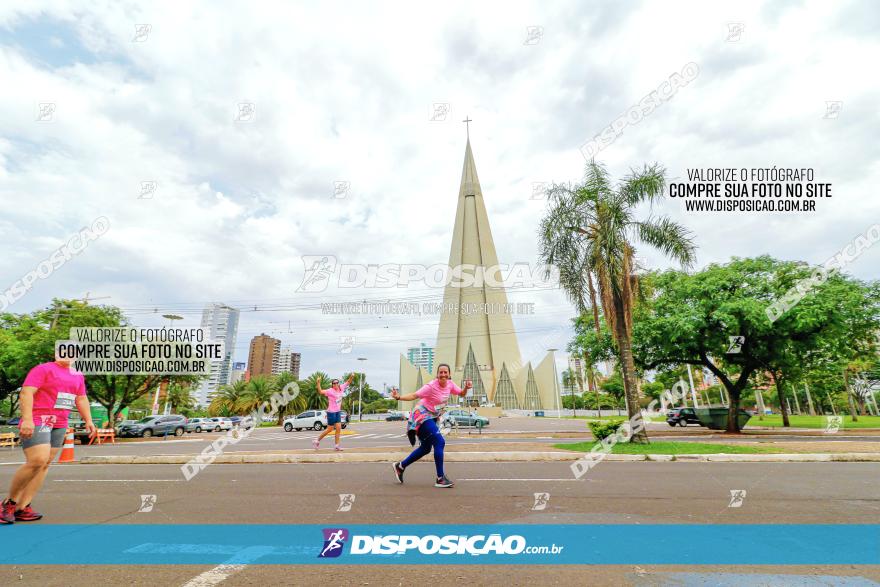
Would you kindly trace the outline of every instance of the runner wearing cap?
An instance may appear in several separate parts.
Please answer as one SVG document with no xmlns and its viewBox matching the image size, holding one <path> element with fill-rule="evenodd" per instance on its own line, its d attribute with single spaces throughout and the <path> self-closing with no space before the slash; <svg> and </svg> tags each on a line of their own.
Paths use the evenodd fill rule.
<svg viewBox="0 0 880 587">
<path fill-rule="evenodd" d="M 50 465 L 62 448 L 68 424 L 68 414 L 71 409 L 76 408 L 84 421 L 90 438 L 94 438 L 97 431 L 92 419 L 83 376 L 80 372 L 70 370 L 70 360 L 59 360 L 38 365 L 30 370 L 22 386 L 19 398 L 21 417 L 19 426 L 21 443 L 27 461 L 16 472 L 12 480 L 8 496 L 0 506 L 0 523 L 6 524 L 38 520 L 43 516 L 31 509 L 31 501 L 42 485 Z"/>
<path fill-rule="evenodd" d="M 433 450 L 437 477 L 434 487 L 449 488 L 455 484 L 445 476 L 443 465 L 445 440 L 438 428 L 436 419 L 439 417 L 438 406 L 446 402 L 450 394 L 464 396 L 472 386 L 471 381 L 466 379 L 463 390 L 450 380 L 451 368 L 446 364 L 439 364 L 437 372 L 437 378 L 411 394 L 402 396 L 393 388 L 391 394 L 394 399 L 405 401 L 420 399 L 413 411 L 408 427 L 414 428 L 420 441 L 419 446 L 403 461 L 392 465 L 398 482 L 403 483 L 404 469 Z"/>
<path fill-rule="evenodd" d="M 335 430 L 335 451 L 343 451 L 340 445 L 341 431 L 341 425 L 340 402 L 354 375 L 353 372 L 341 387 L 338 379 L 331 380 L 331 388 L 327 390 L 321 390 L 321 378 L 317 376 L 316 383 L 318 392 L 328 398 L 327 417 L 327 427 L 321 435 L 312 442 L 316 451 L 320 446 L 320 441 L 332 431 Z"/>
</svg>

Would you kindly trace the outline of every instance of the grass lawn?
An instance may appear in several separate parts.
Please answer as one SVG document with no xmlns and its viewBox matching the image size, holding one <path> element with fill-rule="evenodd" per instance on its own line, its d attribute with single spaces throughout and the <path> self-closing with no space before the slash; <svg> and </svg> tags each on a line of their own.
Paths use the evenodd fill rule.
<svg viewBox="0 0 880 587">
<path fill-rule="evenodd" d="M 626 443 L 619 443 L 613 446 L 612 454 L 661 454 L 666 455 L 689 454 L 717 454 L 721 453 L 732 454 L 780 453 L 782 449 L 765 447 L 688 442 L 653 441 L 646 445 Z M 581 452 L 589 452 L 597 442 L 594 441 L 586 442 L 562 444 L 554 444 L 556 448 Z"/>
<path fill-rule="evenodd" d="M 828 426 L 829 416 L 789 415 L 791 427 L 796 428 L 807 428 L 824 429 Z M 858 416 L 858 422 L 852 422 L 852 418 L 848 415 L 843 415 L 840 425 L 840 429 L 844 430 L 852 428 L 880 428 L 880 417 L 876 416 Z M 755 426 L 778 427 L 782 427 L 782 419 L 781 415 L 765 415 L 762 420 L 755 416 L 750 419 L 747 425 Z"/>
</svg>

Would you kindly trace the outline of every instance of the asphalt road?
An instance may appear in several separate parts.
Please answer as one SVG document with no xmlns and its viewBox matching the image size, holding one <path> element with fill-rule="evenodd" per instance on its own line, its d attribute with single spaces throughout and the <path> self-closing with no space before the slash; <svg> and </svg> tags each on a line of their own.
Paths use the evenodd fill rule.
<svg viewBox="0 0 880 587">
<path fill-rule="evenodd" d="M 47 516 L 40 524 L 155 524 L 162 537 L 168 524 L 304 524 L 513 523 L 624 524 L 679 523 L 711 524 L 875 523 L 880 517 L 880 463 L 602 463 L 580 480 L 574 479 L 566 463 L 451 463 L 446 470 L 457 483 L 454 489 L 443 490 L 432 487 L 433 466 L 430 460 L 408 469 L 404 486 L 396 483 L 387 464 L 211 465 L 188 483 L 174 465 L 54 465 L 35 506 Z M 183 585 L 199 576 L 198 585 L 207 585 L 221 577 L 223 585 L 297 585 L 328 581 L 342 585 L 413 585 L 421 581 L 497 585 L 609 584 L 614 585 L 737 585 L 762 583 L 770 585 L 863 584 L 867 579 L 880 580 L 880 566 L 731 567 L 613 566 L 427 566 L 305 567 L 253 565 L 230 568 L 202 565 L 169 565 L 72 568 L 60 566 L 0 566 L 0 584 L 37 585 L 146 584 Z M 340 494 L 355 495 L 351 511 L 340 512 Z M 550 493 L 545 510 L 536 511 L 534 493 Z M 156 496 L 152 511 L 140 512 L 143 494 Z M 0 466 L 0 486 L 6 486 L 15 467 Z M 730 507 L 732 490 L 746 491 L 740 507 Z M 0 529 L 13 536 L 17 525 Z M 70 548 L 90 548 L 88 544 L 72 544 Z"/>
<path fill-rule="evenodd" d="M 536 443 L 550 446 L 555 443 L 582 442 L 592 438 L 583 420 L 544 418 L 501 418 L 492 420 L 491 426 L 481 434 L 474 430 L 462 429 L 447 438 L 447 444 L 512 443 Z M 767 431 L 739 436 L 715 433 L 696 426 L 672 429 L 664 423 L 651 423 L 648 430 L 659 440 L 736 443 L 741 442 L 819 442 L 831 441 L 880 443 L 880 434 L 860 433 L 854 431 L 838 434 L 796 434 Z M 76 457 L 100 455 L 144 455 L 197 454 L 223 433 L 190 433 L 180 437 L 171 436 L 163 439 L 128 440 L 112 444 L 85 446 L 75 445 Z M 345 431 L 341 445 L 347 449 L 387 447 L 398 450 L 409 448 L 402 422 L 366 421 L 361 423 L 354 421 Z M 312 448 L 312 441 L 320 433 L 312 430 L 285 432 L 280 426 L 258 429 L 234 445 L 227 446 L 224 452 L 230 454 L 241 452 L 302 450 Z M 0 449 L 0 465 L 22 462 L 21 449 Z M 322 441 L 323 450 L 333 450 L 333 437 L 329 436 Z"/>
</svg>

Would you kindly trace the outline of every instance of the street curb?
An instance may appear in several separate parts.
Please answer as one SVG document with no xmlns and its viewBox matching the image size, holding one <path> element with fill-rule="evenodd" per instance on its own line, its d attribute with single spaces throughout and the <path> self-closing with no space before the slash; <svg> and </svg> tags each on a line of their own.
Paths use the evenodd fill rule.
<svg viewBox="0 0 880 587">
<path fill-rule="evenodd" d="M 880 453 L 781 454 L 719 454 L 645 455 L 607 454 L 603 460 L 619 462 L 836 462 L 880 462 Z M 238 454 L 218 455 L 212 462 L 218 464 L 318 463 L 351 462 L 397 462 L 406 457 L 408 453 L 305 453 Z M 444 459 L 449 462 L 551 462 L 574 461 L 581 459 L 588 453 L 568 452 L 447 452 Z M 130 456 L 88 456 L 78 460 L 80 464 L 183 464 L 193 461 L 198 462 L 195 455 Z M 201 462 L 210 463 L 206 457 Z"/>
</svg>

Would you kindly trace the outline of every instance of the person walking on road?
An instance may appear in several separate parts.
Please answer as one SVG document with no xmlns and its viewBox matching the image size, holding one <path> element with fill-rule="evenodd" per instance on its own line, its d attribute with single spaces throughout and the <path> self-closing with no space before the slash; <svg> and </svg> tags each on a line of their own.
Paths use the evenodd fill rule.
<svg viewBox="0 0 880 587">
<path fill-rule="evenodd" d="M 420 401 L 413 410 L 408 427 L 415 430 L 420 443 L 406 459 L 393 465 L 395 475 L 399 483 L 403 483 L 403 478 L 406 467 L 422 458 L 433 449 L 436 472 L 435 488 L 450 488 L 455 484 L 447 478 L 444 472 L 444 454 L 445 440 L 438 428 L 437 421 L 439 414 L 438 406 L 446 402 L 450 394 L 465 396 L 472 387 L 471 380 L 465 380 L 463 390 L 450 380 L 451 370 L 448 364 L 439 364 L 437 371 L 437 378 L 411 394 L 401 396 L 396 389 L 392 389 L 391 395 L 395 400 L 408 401 L 417 399 Z"/>
<path fill-rule="evenodd" d="M 313 441 L 314 447 L 317 451 L 320 445 L 320 441 L 331 432 L 335 430 L 335 451 L 343 451 L 340 445 L 341 433 L 341 421 L 340 406 L 341 400 L 355 375 L 352 373 L 346 381 L 341 386 L 338 379 L 331 380 L 331 388 L 326 390 L 321 389 L 321 377 L 317 377 L 316 383 L 318 392 L 328 398 L 327 417 L 327 427 L 321 435 Z"/>
<path fill-rule="evenodd" d="M 21 442 L 26 461 L 14 474 L 8 496 L 0 506 L 0 524 L 9 524 L 39 520 L 43 516 L 32 509 L 31 502 L 41 487 L 47 474 L 49 466 L 62 448 L 68 424 L 69 411 L 74 408 L 79 411 L 90 437 L 94 438 L 98 432 L 92 420 L 83 374 L 70 369 L 70 360 L 59 360 L 41 364 L 31 369 L 22 385 L 19 402 L 21 414 L 19 426 Z"/>
</svg>

